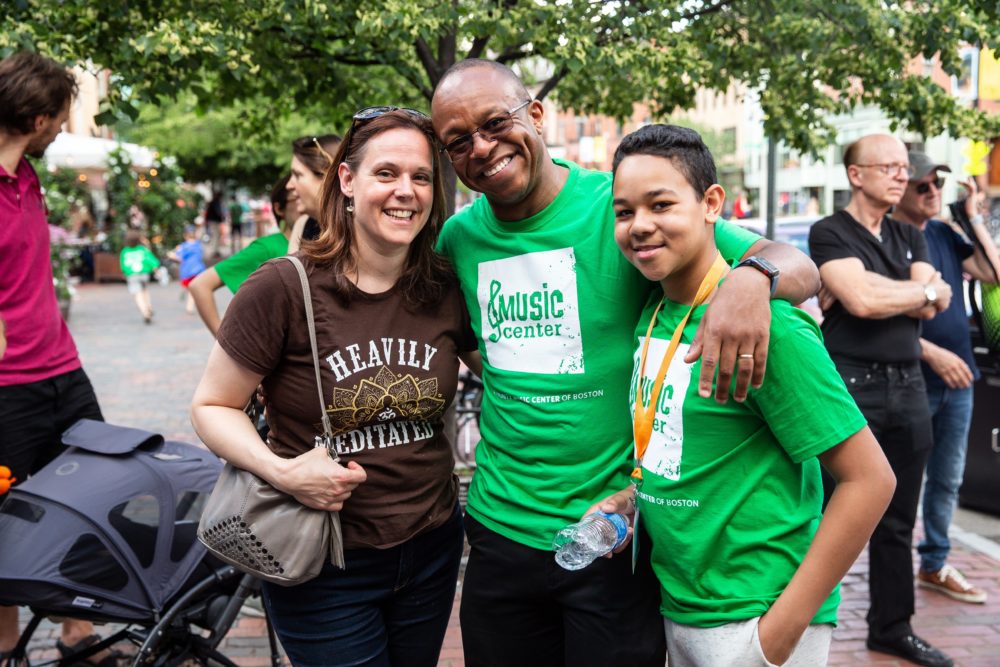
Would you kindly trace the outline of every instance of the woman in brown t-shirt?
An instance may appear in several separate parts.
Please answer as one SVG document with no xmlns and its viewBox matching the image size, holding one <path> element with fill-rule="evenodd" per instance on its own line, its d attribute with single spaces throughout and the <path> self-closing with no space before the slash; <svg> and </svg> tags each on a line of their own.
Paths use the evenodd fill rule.
<svg viewBox="0 0 1000 667">
<path fill-rule="evenodd" d="M 321 430 L 312 358 L 298 274 L 288 261 L 268 261 L 243 284 L 227 311 L 193 403 L 192 418 L 199 435 L 211 450 L 313 508 L 341 511 L 347 568 L 342 571 L 328 564 L 316 580 L 286 588 L 264 583 L 265 603 L 293 665 L 436 665 L 452 605 L 463 539 L 451 450 L 441 419 L 456 389 L 459 354 L 476 370 L 479 359 L 464 303 L 449 266 L 433 249 L 445 216 L 439 152 L 434 149 L 431 121 L 417 112 L 384 107 L 359 111 L 324 183 L 320 236 L 299 252 L 310 279 L 324 396 L 342 466 L 312 445 Z M 241 409 L 259 382 L 268 396 L 269 438 L 264 445 Z"/>
</svg>

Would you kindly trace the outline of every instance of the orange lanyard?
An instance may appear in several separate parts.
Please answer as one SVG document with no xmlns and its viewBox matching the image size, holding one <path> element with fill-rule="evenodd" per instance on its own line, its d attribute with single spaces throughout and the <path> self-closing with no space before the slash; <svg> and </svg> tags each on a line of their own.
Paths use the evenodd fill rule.
<svg viewBox="0 0 1000 667">
<path fill-rule="evenodd" d="M 653 427 L 657 403 L 667 371 L 681 339 L 683 331 L 694 309 L 703 303 L 716 287 L 719 281 L 730 268 L 721 255 L 717 254 L 714 262 L 702 281 L 691 306 L 673 333 L 666 352 L 661 362 L 652 390 L 648 405 L 644 408 L 642 404 L 642 387 L 649 343 L 657 316 L 663 304 L 663 298 L 656 309 L 649 324 L 642 350 L 637 381 L 633 426 L 637 464 L 632 473 L 632 477 L 637 481 L 642 479 L 641 464 L 650 440 Z"/>
</svg>

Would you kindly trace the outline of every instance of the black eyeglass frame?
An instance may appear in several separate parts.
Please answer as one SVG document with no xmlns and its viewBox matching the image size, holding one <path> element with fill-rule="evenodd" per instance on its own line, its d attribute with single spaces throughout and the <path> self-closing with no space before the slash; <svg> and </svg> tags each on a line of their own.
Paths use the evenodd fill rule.
<svg viewBox="0 0 1000 667">
<path fill-rule="evenodd" d="M 915 192 L 919 195 L 924 195 L 928 193 L 932 184 L 939 193 L 944 185 L 946 179 L 942 176 L 937 176 L 934 181 L 921 183 L 915 185 Z"/>
<path fill-rule="evenodd" d="M 514 116 L 517 112 L 531 104 L 534 100 L 530 99 L 503 113 L 490 118 L 474 131 L 460 136 L 440 148 L 441 153 L 447 152 L 452 160 L 464 158 L 469 152 L 474 144 L 474 138 L 477 134 L 489 141 L 496 141 L 512 129 Z M 497 120 L 503 120 L 503 126 L 495 130 L 488 130 L 487 126 Z M 463 146 L 467 146 L 455 155 L 452 151 Z"/>
</svg>

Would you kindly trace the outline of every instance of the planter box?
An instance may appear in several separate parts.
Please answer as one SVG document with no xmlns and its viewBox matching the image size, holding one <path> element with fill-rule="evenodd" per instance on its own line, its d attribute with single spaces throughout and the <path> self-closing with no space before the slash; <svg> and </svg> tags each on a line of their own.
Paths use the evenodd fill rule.
<svg viewBox="0 0 1000 667">
<path fill-rule="evenodd" d="M 94 280 L 99 283 L 103 281 L 112 281 L 125 282 L 125 277 L 121 271 L 119 255 L 107 252 L 98 252 L 94 254 Z"/>
</svg>

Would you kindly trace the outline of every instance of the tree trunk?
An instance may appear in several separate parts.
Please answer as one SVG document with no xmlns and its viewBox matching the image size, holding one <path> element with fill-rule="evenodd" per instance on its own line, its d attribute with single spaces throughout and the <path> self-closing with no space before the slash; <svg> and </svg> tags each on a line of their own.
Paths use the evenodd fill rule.
<svg viewBox="0 0 1000 667">
<path fill-rule="evenodd" d="M 442 165 L 444 184 L 444 193 L 446 205 L 446 214 L 449 218 L 455 212 L 456 204 L 457 176 L 453 167 L 448 157 L 442 156 Z"/>
</svg>

